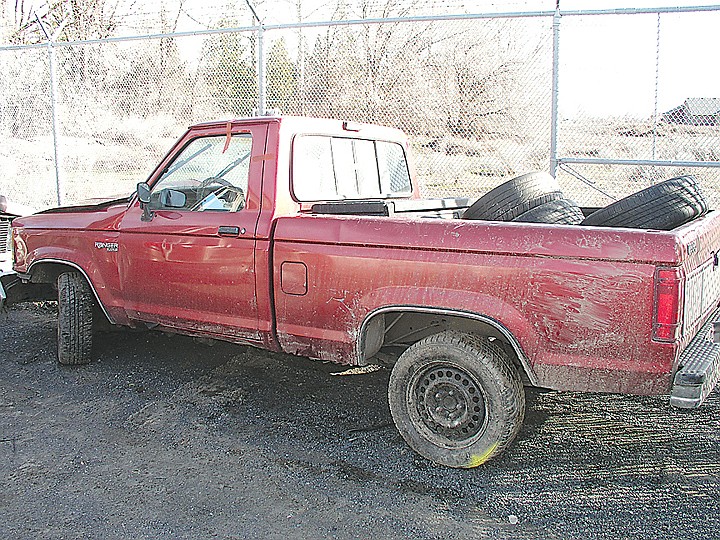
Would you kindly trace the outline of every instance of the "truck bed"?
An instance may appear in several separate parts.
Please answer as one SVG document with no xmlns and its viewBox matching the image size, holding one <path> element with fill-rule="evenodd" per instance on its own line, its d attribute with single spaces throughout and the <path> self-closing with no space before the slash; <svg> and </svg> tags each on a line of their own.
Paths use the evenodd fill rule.
<svg viewBox="0 0 720 540">
<path fill-rule="evenodd" d="M 354 343 L 361 323 L 376 310 L 396 306 L 433 306 L 451 313 L 471 311 L 490 315 L 516 339 L 540 387 L 646 394 L 665 393 L 670 388 L 679 353 L 685 348 L 720 297 L 710 280 L 691 279 L 688 286 L 688 307 L 697 305 L 695 297 L 706 299 L 701 308 L 686 309 L 685 329 L 680 344 L 658 343 L 651 339 L 655 273 L 658 266 L 681 267 L 690 275 L 714 272 L 714 250 L 719 245 L 720 213 L 714 212 L 674 231 L 650 231 L 574 226 L 428 219 L 405 217 L 302 215 L 277 219 L 274 240 L 275 276 L 278 336 L 286 349 L 317 357 L 355 363 L 362 362 Z M 307 268 L 308 293 L 300 296 L 282 293 L 283 261 L 297 262 Z"/>
</svg>

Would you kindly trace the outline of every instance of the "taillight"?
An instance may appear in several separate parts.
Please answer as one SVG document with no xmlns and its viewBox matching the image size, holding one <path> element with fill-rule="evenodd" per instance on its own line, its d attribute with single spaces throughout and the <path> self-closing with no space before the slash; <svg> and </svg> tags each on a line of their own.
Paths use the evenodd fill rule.
<svg viewBox="0 0 720 540">
<path fill-rule="evenodd" d="M 683 273 L 678 269 L 658 268 L 655 277 L 654 311 L 653 330 L 653 339 L 657 341 L 670 342 L 677 340 L 680 336 L 682 323 L 681 319 L 683 288 Z"/>
</svg>

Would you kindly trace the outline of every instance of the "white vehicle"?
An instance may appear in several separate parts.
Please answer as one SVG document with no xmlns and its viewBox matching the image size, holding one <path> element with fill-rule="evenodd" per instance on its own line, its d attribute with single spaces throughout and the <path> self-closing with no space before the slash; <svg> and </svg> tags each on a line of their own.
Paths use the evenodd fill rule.
<svg viewBox="0 0 720 540">
<path fill-rule="evenodd" d="M 10 226 L 13 219 L 20 216 L 30 215 L 35 212 L 32 208 L 15 203 L 9 202 L 5 196 L 0 195 L 0 275 L 4 275 L 12 272 L 12 244 Z"/>
</svg>

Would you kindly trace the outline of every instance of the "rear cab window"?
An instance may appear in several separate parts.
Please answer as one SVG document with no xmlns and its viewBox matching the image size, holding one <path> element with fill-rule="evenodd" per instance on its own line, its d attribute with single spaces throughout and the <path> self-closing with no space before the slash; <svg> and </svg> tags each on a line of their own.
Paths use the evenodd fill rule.
<svg viewBox="0 0 720 540">
<path fill-rule="evenodd" d="M 293 140 L 292 183 L 293 196 L 300 202 L 378 199 L 398 197 L 406 197 L 412 194 L 412 187 L 405 152 L 401 144 L 394 142 L 322 135 L 297 135 Z"/>
</svg>

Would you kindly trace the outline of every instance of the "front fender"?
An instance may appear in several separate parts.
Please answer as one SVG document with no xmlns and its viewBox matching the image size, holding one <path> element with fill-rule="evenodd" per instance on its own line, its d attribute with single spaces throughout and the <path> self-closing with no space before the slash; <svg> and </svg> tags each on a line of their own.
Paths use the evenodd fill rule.
<svg viewBox="0 0 720 540">
<path fill-rule="evenodd" d="M 49 234 L 25 230 L 18 238 L 24 245 L 26 256 L 16 264 L 16 270 L 30 277 L 35 282 L 48 280 L 39 278 L 47 269 L 50 280 L 54 280 L 62 266 L 80 271 L 86 278 L 99 304 L 110 321 L 121 325 L 127 322 L 120 293 L 117 259 L 118 254 L 117 233 L 97 232 L 92 240 L 86 239 L 76 231 L 52 231 L 52 238 L 48 238 Z"/>
</svg>

